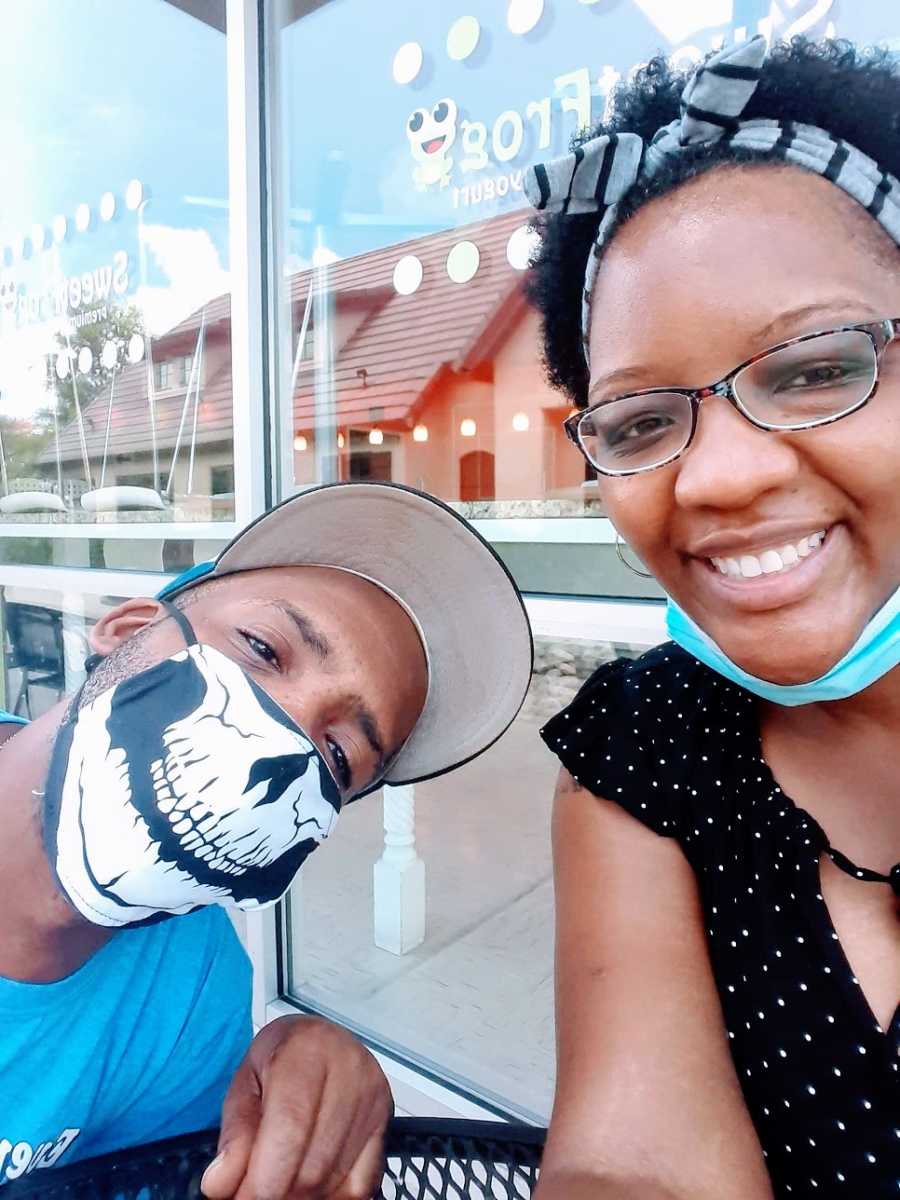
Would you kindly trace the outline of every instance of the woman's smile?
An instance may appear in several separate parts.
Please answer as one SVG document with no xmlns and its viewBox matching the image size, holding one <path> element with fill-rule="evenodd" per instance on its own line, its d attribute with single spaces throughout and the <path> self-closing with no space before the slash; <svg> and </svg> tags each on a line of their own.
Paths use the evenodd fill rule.
<svg viewBox="0 0 900 1200">
<path fill-rule="evenodd" d="M 757 612 L 798 603 L 806 599 L 819 588 L 827 587 L 830 579 L 838 579 L 848 557 L 850 536 L 845 525 L 836 524 L 826 529 L 819 527 L 802 536 L 761 541 L 755 548 L 739 549 L 736 544 L 733 553 L 710 556 L 689 556 L 688 562 L 694 588 L 707 593 L 706 604 L 730 605 L 743 611 Z"/>
</svg>

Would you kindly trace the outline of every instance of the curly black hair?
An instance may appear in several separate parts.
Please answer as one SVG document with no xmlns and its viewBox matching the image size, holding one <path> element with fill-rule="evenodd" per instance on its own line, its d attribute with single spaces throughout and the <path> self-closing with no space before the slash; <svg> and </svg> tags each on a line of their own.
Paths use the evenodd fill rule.
<svg viewBox="0 0 900 1200">
<path fill-rule="evenodd" d="M 799 38 L 773 48 L 764 65 L 759 85 L 744 111 L 745 119 L 763 118 L 817 125 L 869 155 L 885 170 L 900 177 L 900 65 L 887 50 L 862 50 L 845 41 L 812 42 Z M 587 403 L 588 375 L 581 344 L 581 300 L 586 262 L 598 228 L 599 214 L 546 216 L 538 223 L 542 239 L 533 263 L 528 295 L 542 315 L 545 370 L 550 384 L 566 393 L 579 407 Z M 629 84 L 615 91 L 609 119 L 575 138 L 573 147 L 599 135 L 632 131 L 648 142 L 656 131 L 678 117 L 680 97 L 689 72 L 675 70 L 664 57 L 656 57 L 639 70 Z M 654 177 L 638 180 L 619 205 L 611 235 L 647 202 L 712 169 L 730 164 L 783 162 L 771 154 L 737 149 L 724 141 L 688 150 L 671 159 Z"/>
</svg>

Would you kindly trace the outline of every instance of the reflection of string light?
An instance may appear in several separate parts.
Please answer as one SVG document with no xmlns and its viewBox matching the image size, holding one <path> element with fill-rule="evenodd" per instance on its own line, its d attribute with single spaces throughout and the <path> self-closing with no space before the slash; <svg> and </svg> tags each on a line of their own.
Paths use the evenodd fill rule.
<svg viewBox="0 0 900 1200">
<path fill-rule="evenodd" d="M 415 442 L 423 443 L 428 441 L 429 433 L 428 429 L 423 423 L 415 426 L 412 435 Z"/>
<path fill-rule="evenodd" d="M 373 428 L 369 433 L 368 438 L 369 444 L 375 446 L 379 446 L 383 444 L 384 436 L 383 432 L 377 428 Z"/>
<path fill-rule="evenodd" d="M 86 232 L 89 227 L 91 219 L 91 212 L 90 207 L 85 203 L 81 203 L 76 210 L 75 219 L 76 227 L 79 232 Z"/>
<path fill-rule="evenodd" d="M 36 252 L 43 251 L 46 241 L 46 236 L 44 226 L 36 223 L 32 228 L 31 238 L 33 247 Z"/>
<path fill-rule="evenodd" d="M 101 198 L 100 205 L 100 214 L 101 218 L 104 222 L 108 222 L 114 217 L 116 208 L 116 199 L 112 192 L 105 192 Z"/>
<path fill-rule="evenodd" d="M 53 218 L 52 227 L 54 240 L 59 243 L 65 240 L 68 230 L 68 222 L 65 216 L 60 214 Z"/>
<path fill-rule="evenodd" d="M 338 432 L 337 437 L 337 445 L 339 449 L 344 449 L 345 445 L 345 437 L 342 432 Z"/>
<path fill-rule="evenodd" d="M 300 452 L 305 452 L 308 447 L 308 442 L 306 437 L 302 434 L 297 434 L 294 439 L 293 446 L 295 451 Z"/>
<path fill-rule="evenodd" d="M 477 426 L 475 421 L 470 418 L 465 418 L 460 425 L 460 434 L 464 437 L 472 437 L 476 435 L 477 431 Z"/>
<path fill-rule="evenodd" d="M 530 427 L 530 420 L 528 414 L 523 412 L 519 412 L 514 415 L 512 419 L 512 427 L 515 432 L 527 432 Z"/>
</svg>

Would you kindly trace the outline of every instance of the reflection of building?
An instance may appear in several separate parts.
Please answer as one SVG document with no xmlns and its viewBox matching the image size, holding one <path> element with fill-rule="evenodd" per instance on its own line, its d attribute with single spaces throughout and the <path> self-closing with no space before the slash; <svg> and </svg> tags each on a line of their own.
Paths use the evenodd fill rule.
<svg viewBox="0 0 900 1200">
<path fill-rule="evenodd" d="M 524 298 L 524 274 L 510 266 L 505 249 L 511 234 L 523 225 L 523 213 L 515 213 L 331 264 L 326 276 L 306 270 L 291 277 L 291 294 L 295 384 L 293 395 L 294 477 L 298 484 L 315 482 L 316 407 L 323 382 L 314 368 L 315 333 L 310 288 L 326 278 L 336 367 L 327 383 L 335 398 L 333 435 L 342 478 L 387 479 L 410 483 L 455 501 L 580 497 L 584 476 L 582 462 L 566 442 L 560 426 L 567 408 L 542 379 L 537 319 Z M 85 436 L 96 487 L 105 455 L 105 483 L 165 488 L 174 470 L 173 494 L 179 514 L 210 519 L 224 515 L 233 487 L 230 447 L 233 435 L 229 297 L 223 295 L 152 343 L 153 385 L 147 360 L 119 371 L 113 395 L 106 388 L 84 412 Z M 463 240 L 478 247 L 477 269 L 467 282 L 453 282 L 447 271 L 447 254 Z M 84 476 L 77 421 L 61 431 L 60 454 L 64 477 Z M 421 263 L 421 285 L 404 296 L 394 286 L 395 266 L 409 253 Z M 189 393 L 190 357 L 196 353 L 202 321 L 205 330 L 196 399 Z M 44 455 L 45 469 L 55 460 L 52 446 Z"/>
<path fill-rule="evenodd" d="M 524 300 L 524 274 L 510 267 L 505 250 L 510 235 L 523 224 L 523 213 L 514 213 L 340 262 L 329 268 L 329 285 L 333 292 L 336 365 L 333 381 L 337 427 L 345 442 L 340 452 L 343 477 L 390 478 L 416 485 L 448 499 L 517 499 L 576 494 L 585 475 L 579 458 L 566 443 L 560 424 L 568 409 L 541 377 L 537 318 Z M 314 480 L 313 436 L 316 396 L 312 372 L 301 365 L 294 397 L 295 430 L 306 441 L 306 450 L 294 453 L 297 480 Z M 468 283 L 453 283 L 445 267 L 449 251 L 464 239 L 478 247 L 478 269 Z M 410 295 L 397 294 L 392 282 L 395 265 L 408 253 L 414 253 L 422 268 L 422 284 Z M 301 324 L 309 278 L 307 272 L 293 279 L 294 329 Z M 370 446 L 369 434 L 374 428 L 384 435 L 380 445 Z"/>
<path fill-rule="evenodd" d="M 175 499 L 178 519 L 230 519 L 233 514 L 233 432 L 230 313 L 230 296 L 218 297 L 164 335 L 152 340 L 150 357 L 116 371 L 112 382 L 83 410 L 85 447 L 91 470 L 91 485 L 125 486 L 168 491 Z M 83 481 L 86 476 L 78 421 L 74 419 L 60 431 L 59 454 L 63 479 Z M 45 471 L 56 466 L 56 447 L 51 443 L 41 459 Z M 203 342 L 192 390 L 190 362 L 198 352 L 198 340 Z"/>
</svg>

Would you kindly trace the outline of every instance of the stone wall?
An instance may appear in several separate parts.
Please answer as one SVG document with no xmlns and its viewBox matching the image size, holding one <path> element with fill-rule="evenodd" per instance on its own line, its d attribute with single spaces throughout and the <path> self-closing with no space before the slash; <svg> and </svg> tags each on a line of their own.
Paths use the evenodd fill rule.
<svg viewBox="0 0 900 1200">
<path fill-rule="evenodd" d="M 624 654 L 636 654 L 641 652 L 614 643 L 572 638 L 554 638 L 536 637 L 535 642 L 535 658 L 531 684 L 524 709 L 524 714 L 543 723 L 570 702 L 585 681 L 600 665 Z"/>
</svg>

